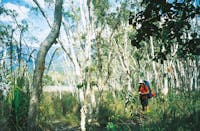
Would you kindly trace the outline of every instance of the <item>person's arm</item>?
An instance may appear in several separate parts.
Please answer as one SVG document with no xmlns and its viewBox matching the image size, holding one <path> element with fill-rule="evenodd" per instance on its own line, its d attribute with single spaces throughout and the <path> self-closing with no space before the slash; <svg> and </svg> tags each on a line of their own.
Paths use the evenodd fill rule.
<svg viewBox="0 0 200 131">
<path fill-rule="evenodd" d="M 140 86 L 139 85 L 138 93 L 141 94 L 140 88 L 142 87 Z"/>
</svg>

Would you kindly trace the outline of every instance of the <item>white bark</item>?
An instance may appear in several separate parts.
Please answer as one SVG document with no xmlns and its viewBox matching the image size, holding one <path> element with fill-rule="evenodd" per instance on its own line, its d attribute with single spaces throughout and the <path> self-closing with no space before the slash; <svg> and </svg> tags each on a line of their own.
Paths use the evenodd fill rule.
<svg viewBox="0 0 200 131">
<path fill-rule="evenodd" d="M 157 73 L 156 65 L 155 61 L 152 61 L 152 65 L 155 76 L 155 82 L 157 83 L 156 88 L 156 92 L 158 92 L 158 87 L 161 87 L 160 80 L 158 76 L 158 71 Z M 154 37 L 150 36 L 150 41 L 151 53 L 151 57 L 154 58 L 155 57 L 154 50 L 153 38 Z"/>
<path fill-rule="evenodd" d="M 1 60 L 1 64 L 4 68 L 5 64 L 4 66 L 7 55 L 7 53 L 6 44 L 3 44 L 4 47 L 2 48 L 4 48 L 3 53 L 3 55 Z"/>
<path fill-rule="evenodd" d="M 81 18 L 83 26 L 83 30 L 86 35 L 85 49 L 84 51 L 85 57 L 82 69 L 88 68 L 88 70 L 91 64 L 91 54 L 92 38 L 94 33 L 93 28 L 94 30 L 93 22 L 92 20 L 94 16 L 93 15 L 93 11 L 92 13 L 93 8 L 92 1 L 90 1 L 88 5 L 87 1 L 88 2 L 87 0 L 80 0 L 80 6 Z M 91 94 L 90 85 L 90 71 L 88 71 L 86 75 L 87 79 L 85 78 L 87 81 L 86 97 L 83 104 L 81 108 L 81 130 L 84 131 L 86 130 L 86 127 L 85 127 L 87 119 L 87 113 L 89 112 L 89 113 L 91 112 L 91 108 L 87 103 L 88 99 L 87 95 L 89 96 L 90 92 Z M 86 112 L 87 106 L 90 110 L 90 111 L 87 111 Z M 91 99 L 91 96 L 90 97 Z"/>
<path fill-rule="evenodd" d="M 198 87 L 198 73 L 197 75 L 198 71 L 198 66 L 197 62 L 198 64 L 198 59 L 195 60 L 194 69 L 194 89 L 196 90 Z"/>
<path fill-rule="evenodd" d="M 188 69 L 189 71 L 188 70 L 189 76 L 189 84 L 190 82 L 189 87 L 189 91 L 192 91 L 193 87 L 194 83 L 193 85 L 194 81 L 193 82 L 194 78 L 194 64 L 192 60 L 189 60 L 189 62 L 188 67 L 189 65 Z"/>
<path fill-rule="evenodd" d="M 163 66 L 163 74 L 164 74 L 163 78 L 164 76 L 163 80 L 164 78 L 163 84 L 163 88 L 161 92 L 163 95 L 167 95 L 168 93 L 168 75 L 167 68 L 168 66 L 167 61 L 164 61 Z"/>
<path fill-rule="evenodd" d="M 87 114 L 86 110 L 86 108 L 87 110 L 86 105 L 82 105 L 80 110 L 81 114 L 81 121 L 80 125 L 81 127 L 81 131 L 86 131 L 86 125 L 85 127 L 86 123 L 86 112 Z"/>
<path fill-rule="evenodd" d="M 124 43 L 120 43 L 120 42 L 118 43 L 116 42 L 117 47 L 118 51 L 118 57 L 121 64 L 122 68 L 126 75 L 126 87 L 128 91 L 131 91 L 132 90 L 131 85 L 130 69 L 130 65 L 129 56 L 130 54 L 128 44 L 128 28 L 127 24 L 124 24 L 125 27 L 122 27 L 124 31 L 123 30 L 124 35 L 123 37 L 125 41 Z"/>
<path fill-rule="evenodd" d="M 180 82 L 177 71 L 175 65 L 176 67 L 175 62 L 173 65 L 172 63 L 173 73 L 174 78 L 174 82 L 176 89 L 178 87 L 179 89 L 180 85 Z"/>
<path fill-rule="evenodd" d="M 129 66 L 130 68 L 129 64 L 130 66 L 129 56 L 130 54 L 128 44 L 128 28 L 127 24 L 124 24 L 125 28 L 124 26 L 125 33 L 124 37 L 125 41 L 124 49 L 126 49 L 124 51 L 125 61 L 127 76 L 127 87 L 128 91 L 131 91 L 132 90 L 131 85 L 131 79 L 130 74 L 131 76 L 130 71 L 130 70 Z"/>
<path fill-rule="evenodd" d="M 83 2 L 86 0 L 80 0 L 80 8 L 81 18 L 83 29 L 87 28 L 86 27 L 86 24 L 85 13 L 84 14 L 85 11 L 83 7 Z"/>
</svg>

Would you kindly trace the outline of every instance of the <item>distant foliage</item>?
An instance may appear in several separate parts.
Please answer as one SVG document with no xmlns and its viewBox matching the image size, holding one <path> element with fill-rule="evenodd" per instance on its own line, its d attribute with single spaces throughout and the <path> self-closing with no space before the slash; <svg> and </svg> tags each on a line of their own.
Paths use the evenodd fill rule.
<svg viewBox="0 0 200 131">
<path fill-rule="evenodd" d="M 56 83 L 52 78 L 50 75 L 44 75 L 43 80 L 43 84 L 44 86 L 48 85 L 52 85 L 51 86 L 56 84 Z"/>
</svg>

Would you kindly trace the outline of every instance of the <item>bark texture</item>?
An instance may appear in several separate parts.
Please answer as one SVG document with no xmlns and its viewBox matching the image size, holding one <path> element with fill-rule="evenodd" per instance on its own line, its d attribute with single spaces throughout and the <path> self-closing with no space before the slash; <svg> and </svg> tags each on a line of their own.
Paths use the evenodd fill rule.
<svg viewBox="0 0 200 131">
<path fill-rule="evenodd" d="M 62 6 L 63 0 L 56 0 L 55 6 L 54 17 L 54 22 L 52 28 L 50 32 L 46 38 L 41 44 L 38 52 L 36 61 L 36 65 L 33 76 L 33 81 L 31 93 L 30 103 L 29 107 L 28 120 L 28 130 L 37 130 L 37 122 L 38 110 L 38 106 L 40 98 L 40 96 L 42 93 L 42 81 L 43 73 L 45 69 L 45 58 L 48 51 L 52 45 L 56 42 L 56 38 L 57 38 L 59 34 L 62 17 Z"/>
</svg>

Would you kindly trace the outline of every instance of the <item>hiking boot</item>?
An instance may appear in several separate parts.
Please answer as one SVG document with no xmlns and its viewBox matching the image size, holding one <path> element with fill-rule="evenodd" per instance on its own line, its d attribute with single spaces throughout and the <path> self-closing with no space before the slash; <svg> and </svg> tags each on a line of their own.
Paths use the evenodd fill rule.
<svg viewBox="0 0 200 131">
<path fill-rule="evenodd" d="M 147 106 L 146 111 L 147 113 L 150 112 L 149 106 Z"/>
</svg>

